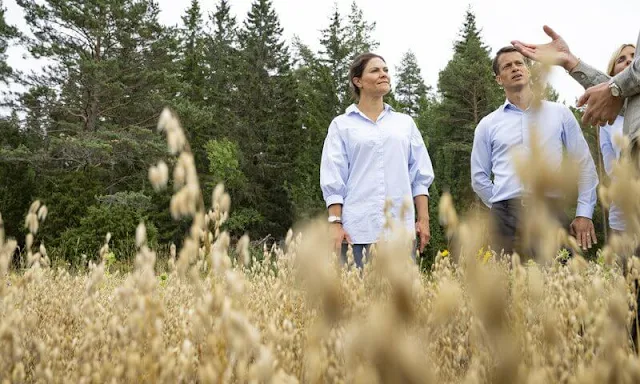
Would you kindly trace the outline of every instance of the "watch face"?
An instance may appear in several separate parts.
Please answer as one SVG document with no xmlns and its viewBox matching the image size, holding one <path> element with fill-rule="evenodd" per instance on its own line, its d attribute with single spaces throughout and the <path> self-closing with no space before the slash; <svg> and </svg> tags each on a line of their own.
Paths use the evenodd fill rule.
<svg viewBox="0 0 640 384">
<path fill-rule="evenodd" d="M 620 91 L 618 87 L 615 83 L 612 83 L 610 86 L 610 90 L 612 94 L 614 97 L 618 97 L 620 95 Z"/>
</svg>

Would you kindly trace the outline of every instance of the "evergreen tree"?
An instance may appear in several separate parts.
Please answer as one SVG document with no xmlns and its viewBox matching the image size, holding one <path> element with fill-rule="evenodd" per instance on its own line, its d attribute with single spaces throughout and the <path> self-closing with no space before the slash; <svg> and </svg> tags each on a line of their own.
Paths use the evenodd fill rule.
<svg viewBox="0 0 640 384">
<path fill-rule="evenodd" d="M 239 35 L 242 58 L 243 77 L 239 81 L 239 95 L 242 103 L 239 107 L 241 119 L 240 133 L 244 139 L 239 143 L 243 156 L 243 172 L 249 181 L 245 207 L 252 208 L 265 218 L 260 226 L 250 228 L 260 234 L 283 235 L 291 225 L 293 216 L 291 202 L 287 194 L 286 185 L 293 180 L 293 173 L 290 169 L 293 165 L 300 147 L 301 126 L 296 103 L 296 89 L 291 67 L 289 51 L 282 39 L 282 28 L 270 0 L 255 0 Z"/>
<path fill-rule="evenodd" d="M 159 10 L 154 2 L 142 0 L 68 0 L 48 0 L 44 2 L 32 0 L 16 0 L 26 13 L 26 21 L 35 38 L 29 39 L 27 47 L 36 58 L 46 58 L 53 63 L 44 68 L 44 75 L 32 74 L 25 78 L 26 85 L 44 87 L 59 91 L 56 120 L 62 129 L 70 129 L 73 125 L 83 131 L 94 131 L 108 123 L 115 125 L 143 124 L 149 127 L 153 126 L 153 117 L 162 106 L 162 97 L 167 74 L 172 72 L 170 51 L 171 47 L 166 45 L 164 30 L 157 21 Z"/>
<path fill-rule="evenodd" d="M 209 86 L 206 99 L 212 102 L 218 108 L 230 113 L 233 109 L 235 94 L 237 83 L 239 77 L 238 70 L 239 63 L 237 59 L 239 55 L 238 49 L 238 32 L 235 17 L 231 14 L 230 5 L 228 0 L 220 0 L 215 11 L 211 16 L 210 21 L 213 25 L 213 30 L 208 40 L 206 54 L 209 71 L 209 75 L 207 79 Z"/>
<path fill-rule="evenodd" d="M 49 0 L 45 1 L 17 0 L 25 13 L 26 22 L 34 37 L 25 39 L 27 49 L 35 58 L 47 58 L 49 63 L 41 74 L 27 74 L 22 79 L 29 88 L 20 98 L 20 109 L 25 112 L 24 135 L 38 135 L 40 141 L 28 140 L 30 151 L 17 148 L 1 159 L 6 164 L 28 164 L 38 181 L 30 197 L 43 199 L 50 208 L 50 216 L 43 237 L 52 246 L 58 245 L 60 233 L 69 227 L 80 224 L 82 217 L 98 196 L 107 196 L 130 190 L 149 192 L 147 168 L 166 152 L 166 146 L 155 132 L 156 119 L 162 107 L 176 92 L 174 54 L 177 50 L 175 35 L 158 23 L 159 6 L 150 0 Z"/>
<path fill-rule="evenodd" d="M 417 117 L 422 109 L 427 107 L 429 92 L 431 91 L 430 87 L 426 86 L 422 77 L 420 69 L 415 55 L 412 51 L 408 51 L 403 55 L 401 63 L 397 70 L 397 84 L 395 88 L 396 99 L 401 111 L 410 115 L 413 117 Z"/>
<path fill-rule="evenodd" d="M 240 55 L 238 49 L 238 30 L 235 18 L 231 13 L 230 6 L 228 0 L 220 0 L 215 11 L 210 18 L 213 28 L 211 33 L 208 37 L 206 49 L 206 61 L 209 72 L 207 78 L 207 89 L 205 98 L 208 105 L 213 106 L 217 115 L 215 129 L 211 136 L 218 136 L 225 135 L 237 141 L 241 140 L 238 129 L 238 82 L 241 76 L 240 71 L 241 65 Z"/>
<path fill-rule="evenodd" d="M 350 93 L 348 83 L 348 78 L 349 61 L 352 55 L 347 34 L 347 29 L 344 25 L 336 3 L 334 5 L 334 10 L 331 16 L 329 26 L 321 32 L 322 36 L 320 42 L 322 46 L 321 55 L 321 61 L 329 70 L 331 77 L 331 88 L 328 92 L 333 96 L 334 112 L 337 115 L 343 112 L 347 105 L 351 103 Z"/>
<path fill-rule="evenodd" d="M 7 83 L 9 77 L 13 74 L 13 70 L 6 61 L 7 57 L 6 53 L 9 46 L 10 41 L 20 36 L 18 30 L 13 26 L 6 23 L 5 16 L 5 9 L 1 0 L 0 1 L 0 82 Z"/>
<path fill-rule="evenodd" d="M 358 6 L 355 0 L 351 3 L 351 9 L 348 17 L 348 21 L 346 31 L 350 53 L 350 61 L 358 55 L 366 52 L 370 52 L 376 49 L 380 44 L 372 37 L 375 30 L 376 24 L 375 22 L 367 22 L 364 18 L 363 12 Z"/>
<path fill-rule="evenodd" d="M 337 114 L 338 102 L 335 89 L 336 85 L 331 68 L 319 54 L 315 54 L 311 49 L 303 44 L 299 39 L 295 38 L 293 45 L 297 51 L 296 61 L 299 65 L 293 73 L 296 80 L 298 105 L 301 112 L 302 126 L 300 149 L 294 165 L 295 179 L 288 187 L 294 208 L 295 219 L 307 219 L 317 214 L 325 211 L 324 201 L 322 197 L 319 181 L 319 169 L 323 143 L 330 122 Z"/>
<path fill-rule="evenodd" d="M 185 96 L 192 101 L 201 104 L 204 100 L 205 73 L 204 60 L 204 34 L 202 17 L 200 7 L 198 0 L 191 0 L 191 6 L 182 17 L 184 26 L 181 34 L 182 46 L 182 52 L 181 79 L 182 83 L 185 87 Z"/>
<path fill-rule="evenodd" d="M 461 31 L 461 39 L 455 43 L 453 57 L 439 75 L 438 87 L 441 97 L 435 116 L 437 129 L 434 133 L 433 138 L 436 150 L 434 162 L 441 187 L 450 189 L 456 202 L 465 210 L 477 198 L 471 187 L 470 176 L 470 156 L 475 129 L 480 120 L 499 106 L 504 96 L 497 84 L 492 69 L 492 60 L 489 49 L 483 44 L 475 20 L 475 16 L 470 9 L 466 11 L 464 26 Z"/>
</svg>

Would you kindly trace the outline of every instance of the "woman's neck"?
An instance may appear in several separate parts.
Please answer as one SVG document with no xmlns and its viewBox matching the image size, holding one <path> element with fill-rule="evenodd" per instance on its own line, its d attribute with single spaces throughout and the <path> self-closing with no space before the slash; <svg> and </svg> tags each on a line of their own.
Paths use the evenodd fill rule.
<svg viewBox="0 0 640 384">
<path fill-rule="evenodd" d="M 375 122 L 384 110 L 384 103 L 382 97 L 373 97 L 362 95 L 358 103 L 358 109 L 366 116 L 370 119 Z"/>
</svg>

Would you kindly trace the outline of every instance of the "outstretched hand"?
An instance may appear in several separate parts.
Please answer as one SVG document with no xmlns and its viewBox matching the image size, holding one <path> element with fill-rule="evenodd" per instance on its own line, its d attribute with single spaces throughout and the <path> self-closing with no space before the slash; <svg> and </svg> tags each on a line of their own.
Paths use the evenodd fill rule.
<svg viewBox="0 0 640 384">
<path fill-rule="evenodd" d="M 524 56 L 535 61 L 551 65 L 556 65 L 561 66 L 568 70 L 574 67 L 578 63 L 578 59 L 572 54 L 568 45 L 565 40 L 550 27 L 545 25 L 543 28 L 544 32 L 551 38 L 551 42 L 544 44 L 537 44 L 525 43 L 518 40 L 511 41 L 511 44 Z"/>
</svg>

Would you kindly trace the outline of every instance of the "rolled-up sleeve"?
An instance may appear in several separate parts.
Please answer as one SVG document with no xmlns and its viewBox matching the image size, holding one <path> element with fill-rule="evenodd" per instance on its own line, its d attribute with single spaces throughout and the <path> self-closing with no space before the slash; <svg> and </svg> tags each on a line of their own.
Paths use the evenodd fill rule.
<svg viewBox="0 0 640 384">
<path fill-rule="evenodd" d="M 409 173 L 411 182 L 412 196 L 415 197 L 421 195 L 429 196 L 429 189 L 435 177 L 431 160 L 423 139 L 413 119 L 411 121 L 412 127 L 410 143 L 409 160 Z"/>
<path fill-rule="evenodd" d="M 346 195 L 346 184 L 348 177 L 348 159 L 344 143 L 342 139 L 335 120 L 330 125 L 324 142 L 320 167 L 320 184 L 323 196 L 327 207 L 334 204 L 344 204 L 344 199 Z"/>
<path fill-rule="evenodd" d="M 575 117 L 567 107 L 564 111 L 563 125 L 565 145 L 569 154 L 577 161 L 580 167 L 580 174 L 578 184 L 578 198 L 576 212 L 576 216 L 581 216 L 591 218 L 597 201 L 597 186 L 599 182 L 594 162 L 590 151 L 581 129 Z"/>
</svg>

